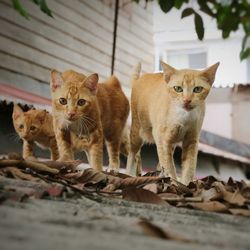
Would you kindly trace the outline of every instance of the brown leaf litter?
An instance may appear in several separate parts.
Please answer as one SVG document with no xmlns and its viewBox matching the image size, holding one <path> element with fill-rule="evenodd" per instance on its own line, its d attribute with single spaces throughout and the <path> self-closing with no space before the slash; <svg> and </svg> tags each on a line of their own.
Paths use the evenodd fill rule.
<svg viewBox="0 0 250 250">
<path fill-rule="evenodd" d="M 42 198 L 46 195 L 50 197 L 60 197 L 72 193 L 76 193 L 79 195 L 100 195 L 112 198 L 121 199 L 138 202 L 157 204 L 163 206 L 172 206 L 196 209 L 204 211 L 226 213 L 250 217 L 250 185 L 242 181 L 236 181 L 231 178 L 226 182 L 221 181 L 212 176 L 207 177 L 193 182 L 186 186 L 176 180 L 159 176 L 159 172 L 152 172 L 140 177 L 132 177 L 121 173 L 117 174 L 110 172 L 98 172 L 91 168 L 83 170 L 76 170 L 81 161 L 64 162 L 54 161 L 36 161 L 32 159 L 25 160 L 16 153 L 11 153 L 8 158 L 0 159 L 0 192 L 0 202 L 10 199 L 18 201 L 23 201 L 32 196 L 36 198 Z M 8 185 L 6 177 L 27 181 L 27 186 Z M 150 224 L 143 222 L 143 228 L 147 231 L 158 231 Z"/>
</svg>

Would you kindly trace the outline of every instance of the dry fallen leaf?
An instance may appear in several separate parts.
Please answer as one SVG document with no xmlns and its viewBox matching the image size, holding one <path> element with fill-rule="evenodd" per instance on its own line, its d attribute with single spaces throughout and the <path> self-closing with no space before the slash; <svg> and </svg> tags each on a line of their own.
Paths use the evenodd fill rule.
<svg viewBox="0 0 250 250">
<path fill-rule="evenodd" d="M 129 201 L 141 202 L 148 203 L 156 204 L 166 206 L 169 205 L 157 195 L 151 192 L 152 191 L 145 190 L 141 188 L 128 188 L 122 190 L 122 198 Z"/>
<path fill-rule="evenodd" d="M 189 202 L 184 204 L 184 203 L 179 204 L 178 206 L 185 207 L 189 207 L 194 208 L 200 210 L 212 212 L 228 212 L 228 208 L 223 203 L 216 201 L 210 201 L 208 202 Z"/>
<path fill-rule="evenodd" d="M 183 242 L 191 242 L 191 241 L 182 237 L 176 235 L 172 233 L 167 232 L 158 226 L 146 220 L 143 220 L 138 223 L 138 224 L 143 230 L 144 234 L 151 237 L 163 239 L 167 240 L 171 240 Z"/>
<path fill-rule="evenodd" d="M 250 217 L 250 210 L 244 209 L 239 209 L 233 208 L 235 209 L 228 209 L 230 210 L 228 211 L 234 215 L 240 215 L 248 217 Z"/>
</svg>

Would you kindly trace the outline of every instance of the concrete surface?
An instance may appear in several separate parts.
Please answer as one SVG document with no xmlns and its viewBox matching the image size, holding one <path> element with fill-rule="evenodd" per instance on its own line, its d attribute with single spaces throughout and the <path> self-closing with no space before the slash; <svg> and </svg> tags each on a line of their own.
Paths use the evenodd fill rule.
<svg viewBox="0 0 250 250">
<path fill-rule="evenodd" d="M 76 199 L 66 199 L 56 200 L 34 199 L 30 198 L 25 202 L 22 203 L 10 201 L 6 201 L 0 205 L 0 249 L 6 250 L 9 249 L 71 249 L 105 250 L 107 249 L 118 250 L 177 249 L 250 249 L 250 219 L 238 216 L 204 212 L 180 208 L 170 207 L 161 207 L 161 206 L 130 202 L 103 197 L 96 197 L 94 200 L 83 197 Z M 154 238 L 145 235 L 142 229 L 138 224 L 141 218 L 148 219 L 153 223 L 161 227 L 169 233 L 194 241 L 190 243 Z"/>
</svg>

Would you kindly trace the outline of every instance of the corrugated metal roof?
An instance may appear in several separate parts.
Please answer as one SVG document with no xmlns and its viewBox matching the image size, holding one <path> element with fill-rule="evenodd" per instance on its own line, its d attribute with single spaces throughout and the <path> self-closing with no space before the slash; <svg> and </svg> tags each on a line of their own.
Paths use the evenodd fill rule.
<svg viewBox="0 0 250 250">
<path fill-rule="evenodd" d="M 225 83 L 227 82 L 223 83 L 216 83 L 216 81 L 213 85 L 214 88 L 232 88 L 238 86 L 245 86 L 249 85 L 250 87 L 250 82 L 248 83 Z"/>
<path fill-rule="evenodd" d="M 6 84 L 0 83 L 0 101 L 4 101 L 8 104 L 9 103 L 19 103 L 25 105 L 31 105 L 35 107 L 36 108 L 47 109 L 45 110 L 51 111 L 51 100 L 47 98 L 28 92 L 14 87 Z"/>
</svg>

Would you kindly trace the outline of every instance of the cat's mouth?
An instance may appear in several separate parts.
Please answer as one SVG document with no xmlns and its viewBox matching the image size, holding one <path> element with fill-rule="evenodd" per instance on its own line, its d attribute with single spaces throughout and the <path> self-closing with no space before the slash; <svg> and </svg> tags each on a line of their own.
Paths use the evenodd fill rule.
<svg viewBox="0 0 250 250">
<path fill-rule="evenodd" d="M 195 108 L 191 105 L 189 104 L 184 104 L 183 107 L 185 110 L 190 111 Z"/>
</svg>

